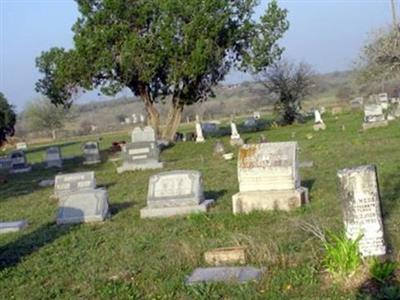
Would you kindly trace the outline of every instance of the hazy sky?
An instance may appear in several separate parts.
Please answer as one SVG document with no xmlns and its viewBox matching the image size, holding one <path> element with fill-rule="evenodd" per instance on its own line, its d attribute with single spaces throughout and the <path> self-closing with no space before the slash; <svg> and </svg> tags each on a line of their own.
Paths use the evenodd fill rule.
<svg viewBox="0 0 400 300">
<path fill-rule="evenodd" d="M 286 49 L 285 56 L 292 59 L 308 62 L 319 72 L 328 72 L 349 69 L 357 56 L 360 48 L 370 32 L 391 22 L 390 0 L 278 0 L 280 6 L 288 9 L 289 13 L 290 28 L 281 43 Z M 74 0 L 0 0 L 0 90 L 20 111 L 26 102 L 35 98 L 34 85 L 39 76 L 35 66 L 35 57 L 39 56 L 41 52 L 55 46 L 68 48 L 72 46 L 72 36 L 71 27 L 78 17 L 77 7 Z M 233 71 L 226 81 L 236 82 L 248 79 L 248 76 Z M 269 0 L 262 0 L 257 14 L 261 14 Z"/>
</svg>

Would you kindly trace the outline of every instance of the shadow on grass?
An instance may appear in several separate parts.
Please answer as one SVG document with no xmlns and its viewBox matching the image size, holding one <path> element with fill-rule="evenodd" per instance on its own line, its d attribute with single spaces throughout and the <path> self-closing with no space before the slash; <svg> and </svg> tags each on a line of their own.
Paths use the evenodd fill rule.
<svg viewBox="0 0 400 300">
<path fill-rule="evenodd" d="M 306 187 L 307 188 L 309 193 L 310 193 L 316 180 L 314 179 L 309 179 L 301 181 L 301 185 L 302 187 Z"/>
<path fill-rule="evenodd" d="M 133 206 L 135 204 L 132 202 L 123 202 L 121 203 L 114 203 L 109 205 L 109 210 L 111 214 L 112 217 L 116 215 L 120 212 Z"/>
<path fill-rule="evenodd" d="M 227 192 L 227 190 L 223 189 L 224 190 L 214 191 L 208 191 L 204 192 L 205 198 L 207 201 L 208 199 L 216 201 L 220 198 L 224 196 Z"/>
<path fill-rule="evenodd" d="M 356 299 L 371 300 L 396 300 L 400 299 L 400 281 L 393 279 L 386 280 L 385 282 L 380 282 L 373 279 L 369 279 L 362 284 L 358 290 L 357 293 Z"/>
<path fill-rule="evenodd" d="M 59 226 L 53 223 L 48 223 L 43 225 L 34 231 L 21 237 L 14 241 L 4 246 L 0 247 L 0 271 L 4 269 L 12 267 L 16 265 L 25 257 L 39 250 L 39 249 L 47 244 L 51 243 L 60 237 L 67 234 L 73 230 L 79 229 L 79 225 L 69 226 Z"/>
</svg>

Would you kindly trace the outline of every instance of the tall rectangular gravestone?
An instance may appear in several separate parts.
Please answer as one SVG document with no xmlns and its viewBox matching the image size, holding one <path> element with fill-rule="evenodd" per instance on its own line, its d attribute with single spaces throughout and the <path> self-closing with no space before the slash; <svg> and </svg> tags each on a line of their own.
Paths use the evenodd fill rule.
<svg viewBox="0 0 400 300">
<path fill-rule="evenodd" d="M 96 222 L 103 221 L 108 215 L 108 195 L 105 189 L 96 188 L 96 182 L 94 172 L 83 172 L 79 173 L 62 175 L 57 175 L 55 181 L 55 194 L 59 199 L 59 208 L 57 218 L 57 224 L 64 224 L 90 222 Z"/>
<path fill-rule="evenodd" d="M 132 142 L 127 144 L 123 150 L 121 154 L 123 162 L 122 166 L 117 169 L 117 173 L 122 173 L 126 171 L 141 170 L 146 169 L 155 169 L 163 167 L 163 163 L 159 161 L 160 152 L 156 142 L 155 132 L 151 127 L 147 126 L 142 129 L 141 127 L 137 127 L 133 130 L 132 135 Z"/>
<path fill-rule="evenodd" d="M 97 164 L 101 162 L 101 160 L 98 142 L 93 141 L 88 141 L 90 142 L 86 142 L 83 146 L 84 162 L 82 163 L 86 165 Z"/>
<path fill-rule="evenodd" d="M 46 168 L 56 167 L 57 168 L 62 168 L 63 161 L 61 156 L 61 152 L 59 147 L 51 147 L 46 150 L 45 160 Z"/>
<path fill-rule="evenodd" d="M 282 142 L 280 143 L 265 143 L 250 145 L 245 145 L 239 150 L 238 167 L 239 193 L 233 195 L 232 200 L 234 214 L 239 213 L 247 213 L 256 210 L 289 210 L 299 207 L 308 202 L 308 189 L 300 186 L 300 180 L 298 160 L 297 155 L 298 147 L 296 142 Z"/>
<path fill-rule="evenodd" d="M 377 256 L 386 254 L 386 247 L 384 237 L 384 231 L 381 212 L 379 189 L 375 166 L 371 165 L 367 165 L 354 168 L 345 169 L 338 171 L 339 185 L 339 189 L 342 203 L 346 233 L 347 237 L 354 240 L 361 236 L 362 237 L 359 243 L 359 247 L 360 253 L 364 256 Z"/>
<path fill-rule="evenodd" d="M 147 207 L 140 211 L 141 218 L 162 217 L 166 217 L 178 215 L 182 215 L 199 212 L 206 212 L 215 200 L 205 200 L 203 190 L 203 185 L 201 173 L 197 171 L 170 171 L 151 176 L 149 182 L 149 186 L 147 202 Z"/>
</svg>

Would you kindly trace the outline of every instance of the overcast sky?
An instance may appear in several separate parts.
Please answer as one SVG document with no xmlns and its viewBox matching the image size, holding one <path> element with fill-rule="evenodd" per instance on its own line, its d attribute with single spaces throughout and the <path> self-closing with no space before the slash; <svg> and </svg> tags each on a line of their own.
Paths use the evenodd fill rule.
<svg viewBox="0 0 400 300">
<path fill-rule="evenodd" d="M 362 45 L 372 30 L 385 26 L 391 22 L 390 0 L 278 0 L 280 6 L 288 9 L 289 13 L 290 28 L 280 44 L 286 47 L 285 57 L 299 61 L 304 61 L 310 64 L 319 72 L 324 73 L 349 69 L 356 58 Z M 39 76 L 35 66 L 35 57 L 39 56 L 42 51 L 54 46 L 72 48 L 72 36 L 71 27 L 78 17 L 76 2 L 72 0 L 0 0 L 0 91 L 4 93 L 9 101 L 21 110 L 26 102 L 34 99 L 37 95 L 34 90 L 34 85 Z M 233 84 L 250 78 L 238 72 L 232 72 L 226 80 Z M 256 14 L 261 14 L 269 0 L 262 0 Z"/>
</svg>

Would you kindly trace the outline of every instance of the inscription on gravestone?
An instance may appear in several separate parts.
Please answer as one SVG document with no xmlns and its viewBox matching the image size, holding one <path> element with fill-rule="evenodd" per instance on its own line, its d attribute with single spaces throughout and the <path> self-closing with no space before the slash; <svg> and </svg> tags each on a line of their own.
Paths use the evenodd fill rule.
<svg viewBox="0 0 400 300">
<path fill-rule="evenodd" d="M 82 172 L 80 173 L 61 175 L 57 175 L 55 179 L 55 196 L 58 197 L 64 196 L 74 192 L 85 189 L 96 189 L 96 183 L 95 176 L 94 172 Z"/>
<path fill-rule="evenodd" d="M 379 190 L 377 179 L 375 166 L 368 165 L 349 169 L 340 170 L 338 174 L 340 190 L 343 206 L 344 222 L 348 238 L 354 240 L 361 236 L 362 237 L 359 243 L 359 248 L 360 252 L 363 256 L 386 255 L 386 247 L 384 239 L 384 232 L 381 212 Z"/>
</svg>

